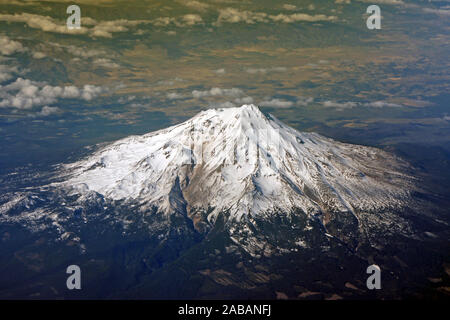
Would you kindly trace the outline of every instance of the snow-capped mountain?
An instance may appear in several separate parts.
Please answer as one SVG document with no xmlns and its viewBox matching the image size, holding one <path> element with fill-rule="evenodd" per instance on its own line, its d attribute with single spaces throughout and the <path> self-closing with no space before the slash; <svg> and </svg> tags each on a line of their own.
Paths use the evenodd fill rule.
<svg viewBox="0 0 450 320">
<path fill-rule="evenodd" d="M 374 263 L 380 264 L 386 277 L 397 278 L 394 272 L 406 270 L 403 266 L 436 259 L 423 257 L 429 249 L 429 239 L 438 239 L 438 232 L 449 227 L 434 214 L 425 192 L 413 175 L 415 169 L 393 155 L 375 148 L 338 142 L 315 133 L 298 132 L 270 115 L 266 116 L 254 105 L 245 105 L 239 108 L 207 110 L 180 124 L 141 136 L 132 136 L 99 148 L 79 161 L 57 167 L 57 172 L 46 173 L 31 186 L 15 192 L 0 195 L 0 241 L 14 241 L 13 259 L 31 266 L 37 273 L 26 272 L 27 279 L 41 279 L 35 275 L 50 270 L 63 270 L 75 261 L 93 278 L 104 277 L 105 287 L 112 278 L 120 280 L 120 288 L 130 288 L 130 296 L 160 297 L 161 291 L 168 297 L 211 297 L 211 285 L 216 286 L 215 292 L 236 292 L 246 299 L 251 291 L 255 296 L 278 287 L 313 292 L 319 290 L 331 294 L 347 290 L 343 283 L 359 281 L 361 288 L 365 288 L 367 266 Z M 350 289 L 350 294 L 364 295 L 366 291 Z M 317 279 L 326 279 L 322 286 L 317 284 Z M 24 246 L 26 236 L 30 245 Z M 186 288 L 193 291 L 187 295 Z"/>
<path fill-rule="evenodd" d="M 199 213 L 206 215 L 208 223 L 213 223 L 219 213 L 226 212 L 230 221 L 239 221 L 244 217 L 264 216 L 273 212 L 283 212 L 288 215 L 294 208 L 311 215 L 327 212 L 347 212 L 359 221 L 359 212 L 364 212 L 402 208 L 410 198 L 410 192 L 414 187 L 413 178 L 407 174 L 408 164 L 383 151 L 370 147 L 341 143 L 315 133 L 298 132 L 272 116 L 265 116 L 255 105 L 244 105 L 239 108 L 216 109 L 207 110 L 180 124 L 165 129 L 140 136 L 132 136 L 108 145 L 85 159 L 65 166 L 63 174 L 69 177 L 59 185 L 81 195 L 94 191 L 107 199 L 128 201 L 139 204 L 141 211 L 156 207 L 159 212 L 169 215 L 173 212 L 184 213 L 193 218 L 195 225 Z"/>
</svg>

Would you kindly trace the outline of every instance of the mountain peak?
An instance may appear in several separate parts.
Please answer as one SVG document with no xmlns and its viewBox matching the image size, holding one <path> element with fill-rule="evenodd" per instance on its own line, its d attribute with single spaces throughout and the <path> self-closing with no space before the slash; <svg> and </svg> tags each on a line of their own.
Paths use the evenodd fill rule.
<svg viewBox="0 0 450 320">
<path fill-rule="evenodd" d="M 242 106 L 238 108 L 241 114 L 244 118 L 251 119 L 251 118 L 255 119 L 255 118 L 259 119 L 263 119 L 267 120 L 267 118 L 261 111 L 258 106 L 251 104 L 247 105 L 242 105 Z"/>
<path fill-rule="evenodd" d="M 225 108 L 213 109 L 209 109 L 200 113 L 192 119 L 201 118 L 211 116 L 216 117 L 220 119 L 224 122 L 242 123 L 243 122 L 256 122 L 264 120 L 267 121 L 267 117 L 261 112 L 258 106 L 251 104 L 245 104 L 240 107 Z"/>
<path fill-rule="evenodd" d="M 250 115 L 251 114 L 257 115 L 258 116 L 262 115 L 262 113 L 259 108 L 259 107 L 253 104 L 245 104 L 238 108 L 241 112 L 245 112 Z"/>
<path fill-rule="evenodd" d="M 210 112 L 225 113 L 223 114 L 230 113 L 244 113 L 244 112 L 249 115 L 253 114 L 258 116 L 263 115 L 258 106 L 257 106 L 253 104 L 244 104 L 239 107 L 223 108 L 213 109 L 209 109 L 203 112 Z"/>
<path fill-rule="evenodd" d="M 68 189 L 75 185 L 76 190 L 93 191 L 113 200 L 133 201 L 145 207 L 155 207 L 161 212 L 168 214 L 175 212 L 191 215 L 197 212 L 208 212 L 208 220 L 213 222 L 220 212 L 228 212 L 233 221 L 249 215 L 260 215 L 275 211 L 288 213 L 298 208 L 306 213 L 330 211 L 351 212 L 400 206 L 409 200 L 409 190 L 413 187 L 412 178 L 405 174 L 407 164 L 380 150 L 368 147 L 341 143 L 314 133 L 299 132 L 274 118 L 268 118 L 254 105 L 244 105 L 237 108 L 207 110 L 180 124 L 145 135 L 126 138 L 105 147 L 83 160 L 66 166 L 69 179 L 63 183 Z"/>
</svg>

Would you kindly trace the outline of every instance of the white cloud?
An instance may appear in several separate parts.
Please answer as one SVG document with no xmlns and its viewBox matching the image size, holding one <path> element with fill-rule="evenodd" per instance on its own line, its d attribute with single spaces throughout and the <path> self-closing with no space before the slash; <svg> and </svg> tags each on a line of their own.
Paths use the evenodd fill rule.
<svg viewBox="0 0 450 320">
<path fill-rule="evenodd" d="M 326 101 L 322 103 L 324 107 L 331 108 L 335 108 L 338 110 L 342 110 L 356 107 L 358 103 L 354 102 L 345 102 L 339 103 L 341 102 L 327 101 Z"/>
<path fill-rule="evenodd" d="M 227 96 L 238 97 L 243 95 L 243 91 L 242 90 L 237 88 L 227 89 L 223 89 L 215 87 L 209 90 L 201 91 L 196 90 L 192 91 L 192 94 L 194 98 L 202 98 L 212 96 Z"/>
<path fill-rule="evenodd" d="M 179 99 L 183 98 L 183 95 L 180 94 L 175 92 L 171 92 L 173 93 L 168 93 L 167 96 L 168 99 L 172 100 Z"/>
<path fill-rule="evenodd" d="M 24 52 L 25 50 L 21 43 L 10 39 L 6 36 L 0 36 L 0 53 L 3 55 L 9 55 L 13 54 L 17 52 Z"/>
<path fill-rule="evenodd" d="M 233 8 L 226 8 L 219 11 L 219 16 L 217 20 L 217 24 L 220 24 L 224 22 L 231 23 L 237 23 L 244 22 L 248 24 L 253 24 L 259 22 L 267 22 L 267 13 L 262 13 L 247 11 L 241 11 L 237 9 Z"/>
<path fill-rule="evenodd" d="M 196 10 L 203 11 L 207 10 L 210 6 L 210 5 L 205 3 L 193 0 L 182 0 L 177 2 L 183 4 L 183 5 Z"/>
<path fill-rule="evenodd" d="M 140 24 L 150 23 L 150 21 L 144 20 L 128 20 L 124 19 L 105 21 L 97 21 L 88 17 L 82 17 L 81 29 L 68 29 L 64 21 L 58 21 L 52 18 L 52 17 L 26 13 L 21 13 L 19 14 L 0 14 L 0 21 L 25 23 L 31 28 L 38 29 L 47 32 L 66 34 L 86 34 L 92 37 L 102 37 L 111 38 L 113 33 L 128 31 L 130 27 L 136 26 Z"/>
<path fill-rule="evenodd" d="M 118 102 L 121 104 L 126 104 L 136 99 L 136 96 L 135 95 L 131 95 L 129 96 L 123 96 L 119 97 Z"/>
<path fill-rule="evenodd" d="M 39 82 L 32 81 L 28 79 L 18 78 L 16 81 L 5 86 L 0 86 L 0 107 L 10 107 L 20 109 L 30 109 L 37 106 L 42 106 L 54 104 L 60 99 L 82 99 L 88 101 L 96 97 L 100 94 L 106 91 L 104 88 L 92 85 L 86 85 L 80 89 L 74 86 L 66 86 L 62 87 L 56 86 L 52 86 Z"/>
<path fill-rule="evenodd" d="M 149 21 L 141 20 L 134 20 L 118 19 L 120 20 L 102 21 L 97 23 L 93 28 L 88 31 L 92 37 L 102 37 L 111 38 L 113 33 L 121 32 L 125 32 L 129 30 L 129 27 L 133 27 L 143 23 L 149 23 Z"/>
<path fill-rule="evenodd" d="M 358 106 L 362 106 L 376 108 L 385 108 L 383 107 L 395 108 L 402 107 L 401 105 L 384 101 L 377 101 L 365 103 L 349 102 L 340 102 L 330 101 L 326 101 L 321 104 L 325 107 L 332 108 L 334 108 L 340 111 L 347 109 L 354 108 Z"/>
<path fill-rule="evenodd" d="M 298 9 L 297 8 L 295 5 L 288 4 L 284 4 L 283 7 L 285 9 L 290 11 L 294 11 Z"/>
<path fill-rule="evenodd" d="M 109 59 L 105 58 L 98 58 L 93 61 L 93 64 L 101 67 L 114 69 L 115 68 L 119 68 L 120 66 L 120 65 L 114 62 Z"/>
<path fill-rule="evenodd" d="M 227 8 L 219 10 L 219 16 L 217 20 L 216 24 L 219 25 L 223 23 L 243 23 L 252 24 L 264 22 L 266 23 L 271 21 L 275 22 L 290 23 L 303 21 L 307 22 L 328 21 L 332 21 L 337 18 L 334 16 L 327 16 L 323 14 L 311 15 L 303 13 L 284 14 L 270 15 L 264 12 L 240 11 L 239 9 L 231 8 Z"/>
<path fill-rule="evenodd" d="M 187 14 L 176 18 L 174 17 L 160 17 L 151 21 L 152 24 L 156 26 L 163 27 L 170 26 L 168 25 L 173 25 L 179 27 L 193 26 L 199 24 L 203 24 L 203 20 L 201 16 L 197 14 Z"/>
<path fill-rule="evenodd" d="M 85 47 L 79 47 L 72 45 L 68 46 L 64 46 L 63 48 L 64 48 L 71 54 L 78 57 L 85 58 L 91 58 L 102 55 L 106 55 L 106 52 L 101 50 L 94 49 L 90 49 Z"/>
<path fill-rule="evenodd" d="M 81 98 L 87 101 L 89 101 L 96 97 L 105 91 L 105 89 L 101 87 L 93 85 L 84 85 L 83 89 L 81 91 Z"/>
<path fill-rule="evenodd" d="M 0 83 L 4 82 L 13 78 L 13 74 L 18 72 L 18 71 L 17 67 L 8 66 L 4 65 L 0 65 Z"/>
<path fill-rule="evenodd" d="M 33 58 L 38 59 L 42 59 L 46 57 L 46 54 L 42 52 L 33 52 L 32 55 Z"/>
<path fill-rule="evenodd" d="M 48 116 L 52 114 L 58 113 L 62 110 L 60 108 L 56 107 L 44 106 L 38 114 L 39 115 L 44 116 Z"/>
<path fill-rule="evenodd" d="M 251 104 L 255 101 L 254 100 L 251 96 L 245 96 L 247 97 L 237 98 L 236 97 L 235 102 L 239 104 Z"/>
<path fill-rule="evenodd" d="M 80 89 L 79 89 L 75 86 L 66 86 L 62 92 L 62 97 L 65 98 L 76 98 L 80 96 Z M 47 85 L 43 90 L 48 87 Z"/>
<path fill-rule="evenodd" d="M 303 21 L 306 22 L 330 21 L 336 20 L 336 16 L 327 16 L 322 14 L 312 15 L 301 13 L 294 13 L 296 14 L 287 15 L 283 14 L 279 14 L 275 16 L 270 16 L 270 20 L 271 19 L 276 22 L 290 23 Z"/>
<path fill-rule="evenodd" d="M 195 14 L 187 14 L 181 17 L 182 20 L 185 25 L 190 26 L 202 23 L 203 21 L 201 17 L 199 15 Z"/>
<path fill-rule="evenodd" d="M 247 73 L 254 74 L 263 74 L 273 72 L 283 72 L 287 71 L 287 68 L 283 67 L 274 67 L 272 68 L 247 68 L 246 71 Z"/>
<path fill-rule="evenodd" d="M 97 66 L 105 68 L 111 68 L 111 69 L 120 67 L 120 65 L 113 61 L 109 58 L 104 58 L 105 55 L 110 57 L 114 55 L 103 50 L 95 49 L 90 49 L 87 47 L 80 47 L 73 45 L 62 45 L 55 43 L 51 45 L 57 48 L 65 50 L 68 53 L 76 57 L 71 60 L 74 61 L 78 61 L 89 62 Z"/>
<path fill-rule="evenodd" d="M 364 106 L 379 108 L 388 107 L 402 107 L 402 106 L 398 104 L 390 103 L 383 101 L 377 101 L 375 102 L 365 103 Z"/>
<path fill-rule="evenodd" d="M 169 17 L 160 17 L 152 21 L 155 26 L 159 26 L 162 27 L 167 26 L 173 23 L 175 23 L 175 18 Z"/>
<path fill-rule="evenodd" d="M 284 108 L 288 108 L 292 107 L 294 103 L 293 102 L 275 98 L 276 99 L 266 100 L 259 103 L 259 106 L 266 107 Z"/>
<path fill-rule="evenodd" d="M 33 14 L 25 13 L 10 15 L 12 14 L 0 14 L 0 21 L 14 22 L 18 22 L 25 23 L 31 28 L 40 29 L 47 32 L 51 32 L 67 34 L 73 33 L 80 34 L 84 34 L 89 31 L 84 27 L 77 29 L 69 30 L 65 24 L 59 24 L 52 18 L 48 16 L 42 16 Z"/>
<path fill-rule="evenodd" d="M 223 68 L 219 69 L 218 69 L 214 71 L 216 74 L 221 75 L 226 73 L 226 70 Z"/>
</svg>

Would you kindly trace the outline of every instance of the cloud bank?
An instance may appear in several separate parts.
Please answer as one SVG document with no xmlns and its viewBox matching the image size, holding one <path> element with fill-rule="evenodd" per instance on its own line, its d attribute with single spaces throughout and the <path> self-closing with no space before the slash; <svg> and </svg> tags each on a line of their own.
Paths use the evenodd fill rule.
<svg viewBox="0 0 450 320">
<path fill-rule="evenodd" d="M 259 23 L 276 22 L 287 23 L 302 22 L 300 21 L 307 22 L 330 21 L 336 20 L 336 16 L 327 16 L 323 14 L 310 15 L 308 14 L 302 13 L 282 14 L 272 15 L 262 12 L 256 12 L 244 10 L 240 10 L 235 8 L 227 8 L 219 10 L 219 15 L 216 24 L 219 25 L 225 23 L 243 23 L 252 24 Z"/>
<path fill-rule="evenodd" d="M 89 101 L 95 98 L 102 93 L 106 91 L 106 89 L 98 86 L 90 85 L 85 85 L 81 88 L 74 86 L 66 86 L 62 87 L 58 86 L 51 86 L 44 83 L 32 81 L 28 79 L 19 78 L 15 81 L 5 86 L 0 86 L 0 107 L 6 108 L 27 109 L 31 109 L 38 106 L 44 106 L 53 104 L 57 102 L 61 99 L 81 99 L 87 101 Z"/>
</svg>

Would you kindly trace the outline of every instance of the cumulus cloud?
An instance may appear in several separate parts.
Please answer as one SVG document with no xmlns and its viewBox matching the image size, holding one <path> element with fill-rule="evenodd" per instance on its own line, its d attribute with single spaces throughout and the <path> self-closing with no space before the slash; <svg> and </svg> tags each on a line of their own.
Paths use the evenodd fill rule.
<svg viewBox="0 0 450 320">
<path fill-rule="evenodd" d="M 17 67 L 12 66 L 0 65 L 0 83 L 7 81 L 13 78 L 13 74 L 18 73 L 18 71 Z"/>
<path fill-rule="evenodd" d="M 230 23 L 238 23 L 243 22 L 249 24 L 253 24 L 259 22 L 267 22 L 267 14 L 261 12 L 241 11 L 237 9 L 233 8 L 227 8 L 219 10 L 219 16 L 216 23 L 220 24 L 225 22 Z"/>
<path fill-rule="evenodd" d="M 303 21 L 306 22 L 330 21 L 336 20 L 336 16 L 327 16 L 322 14 L 312 15 L 301 13 L 296 13 L 291 15 L 279 14 L 274 16 L 270 16 L 270 20 L 271 19 L 276 22 L 290 23 Z"/>
<path fill-rule="evenodd" d="M 327 16 L 323 14 L 311 15 L 303 13 L 282 14 L 272 15 L 262 12 L 255 12 L 244 10 L 244 11 L 234 8 L 227 8 L 219 10 L 219 16 L 217 20 L 216 24 L 219 25 L 223 23 L 242 23 L 253 24 L 261 22 L 273 22 L 290 23 L 303 21 L 307 22 L 328 21 L 336 20 L 336 16 Z"/>
<path fill-rule="evenodd" d="M 57 107 L 44 106 L 38 114 L 39 115 L 44 116 L 48 116 L 52 114 L 55 114 L 61 112 L 61 109 Z"/>
<path fill-rule="evenodd" d="M 143 23 L 150 23 L 149 21 L 143 20 L 134 20 L 118 19 L 120 20 L 102 21 L 97 23 L 94 19 L 93 22 L 96 25 L 88 31 L 92 37 L 101 37 L 112 38 L 112 33 L 123 32 L 128 31 L 130 27 L 133 27 Z"/>
<path fill-rule="evenodd" d="M 221 75 L 226 73 L 226 70 L 223 68 L 219 69 L 218 69 L 214 71 L 216 74 Z"/>
<path fill-rule="evenodd" d="M 162 27 L 166 27 L 172 25 L 177 27 L 181 27 L 192 26 L 199 24 L 203 24 L 203 20 L 201 16 L 197 14 L 187 14 L 182 16 L 175 18 L 177 17 L 160 17 L 151 21 L 152 24 L 156 26 Z"/>
<path fill-rule="evenodd" d="M 22 13 L 18 14 L 0 14 L 0 21 L 25 23 L 31 28 L 38 29 L 47 32 L 66 34 L 86 34 L 92 37 L 102 37 L 111 38 L 113 33 L 128 31 L 130 27 L 136 26 L 143 23 L 150 23 L 150 21 L 144 20 L 129 20 L 123 19 L 107 21 L 97 21 L 88 17 L 82 17 L 81 24 L 81 28 L 77 29 L 68 29 L 65 23 L 66 22 L 54 20 L 52 17 L 26 13 Z"/>
<path fill-rule="evenodd" d="M 212 88 L 209 90 L 202 91 L 196 90 L 192 91 L 192 94 L 194 98 L 201 98 L 213 96 L 227 96 L 238 97 L 243 95 L 243 91 L 241 89 L 237 88 L 227 89 L 223 89 L 215 87 L 216 88 Z"/>
<path fill-rule="evenodd" d="M 109 56 L 110 58 L 113 54 L 107 52 L 103 50 L 95 49 L 91 49 L 88 47 L 80 47 L 73 45 L 62 45 L 54 43 L 53 46 L 59 49 L 64 50 L 71 55 L 76 57 L 71 60 L 74 61 L 78 61 L 89 62 L 96 66 L 106 68 L 111 68 L 111 69 L 120 67 L 121 66 L 109 58 L 104 58 L 104 56 Z"/>
<path fill-rule="evenodd" d="M 68 45 L 70 46 L 60 46 L 63 48 L 67 50 L 67 52 L 75 56 L 82 58 L 91 58 L 102 55 L 108 54 L 104 51 L 95 49 L 90 49 L 86 47 L 79 47 L 72 45 Z M 55 45 L 58 46 L 60 45 Z"/>
<path fill-rule="evenodd" d="M 254 100 L 251 96 L 245 96 L 247 97 L 237 98 L 236 97 L 235 102 L 239 104 L 251 104 L 255 101 Z"/>
<path fill-rule="evenodd" d="M 0 53 L 3 55 L 10 55 L 19 52 L 23 52 L 26 50 L 25 49 L 20 42 L 9 39 L 7 36 L 0 36 Z"/>
<path fill-rule="evenodd" d="M 273 72 L 283 72 L 287 71 L 287 68 L 283 67 L 274 67 L 272 68 L 247 68 L 246 71 L 247 73 L 254 74 L 263 74 Z"/>
<path fill-rule="evenodd" d="M 105 89 L 101 87 L 93 85 L 84 85 L 82 91 L 81 89 L 81 93 L 80 97 L 85 100 L 88 101 L 89 101 L 96 97 L 105 91 Z"/>
<path fill-rule="evenodd" d="M 34 107 L 54 104 L 60 99 L 82 99 L 88 101 L 96 97 L 105 91 L 104 88 L 92 85 L 86 85 L 81 89 L 75 86 L 66 86 L 62 87 L 58 86 L 51 86 L 44 83 L 32 81 L 28 79 L 19 78 L 13 82 L 5 86 L 0 86 L 0 107 L 23 109 L 30 109 Z"/>
<path fill-rule="evenodd" d="M 183 95 L 180 94 L 175 92 L 170 92 L 172 93 L 169 93 L 166 95 L 168 99 L 172 100 L 179 99 L 183 98 Z"/>
<path fill-rule="evenodd" d="M 284 108 L 289 108 L 293 106 L 294 104 L 293 102 L 285 100 L 274 98 L 276 99 L 266 100 L 265 100 L 259 103 L 259 106 L 265 107 Z"/>
<path fill-rule="evenodd" d="M 136 96 L 135 95 L 132 95 L 128 96 L 122 96 L 118 98 L 120 99 L 116 100 L 121 104 L 126 104 L 136 99 Z"/>
<path fill-rule="evenodd" d="M 181 17 L 182 20 L 185 25 L 191 26 L 193 25 L 202 23 L 203 22 L 202 17 L 196 14 L 187 14 Z"/>
<path fill-rule="evenodd" d="M 334 108 L 340 111 L 347 109 L 353 108 L 359 106 L 357 105 L 362 106 L 374 108 L 384 108 L 386 107 L 391 108 L 395 108 L 402 107 L 401 105 L 384 101 L 378 101 L 362 103 L 354 102 L 340 102 L 330 101 L 326 101 L 322 103 L 323 106 L 329 108 Z"/>
<path fill-rule="evenodd" d="M 374 101 L 376 102 L 365 103 L 364 106 L 379 108 L 388 107 L 402 107 L 402 106 L 398 104 L 390 103 L 383 101 Z"/>
<path fill-rule="evenodd" d="M 164 27 L 176 22 L 176 19 L 172 17 L 160 17 L 154 20 L 153 19 L 153 24 L 156 26 Z"/>
<path fill-rule="evenodd" d="M 120 67 L 120 65 L 114 62 L 109 59 L 105 58 L 98 58 L 93 61 L 93 64 L 98 66 L 100 67 L 107 68 L 111 68 L 111 69 Z"/>
<path fill-rule="evenodd" d="M 354 102 L 340 102 L 330 101 L 326 101 L 322 103 L 323 106 L 329 108 L 335 108 L 338 110 L 342 110 L 356 107 L 358 103 Z"/>
<path fill-rule="evenodd" d="M 46 57 L 47 55 L 45 53 L 41 52 L 33 52 L 32 55 L 33 58 L 38 59 L 42 59 Z"/>
<path fill-rule="evenodd" d="M 83 27 L 79 29 L 69 30 L 65 24 L 61 24 L 57 23 L 54 19 L 48 16 L 42 16 L 33 14 L 25 13 L 10 15 L 12 14 L 0 14 L 0 21 L 15 22 L 19 22 L 27 24 L 30 28 L 39 29 L 48 32 L 60 33 L 67 34 L 72 33 L 83 34 L 89 31 Z"/>
<path fill-rule="evenodd" d="M 210 6 L 211 5 L 198 1 L 192 0 L 182 1 L 184 0 L 178 2 L 182 4 L 184 4 L 183 5 L 196 10 L 203 11 L 207 10 Z"/>
<path fill-rule="evenodd" d="M 289 10 L 292 11 L 297 10 L 297 6 L 289 4 L 284 4 L 283 7 L 285 10 Z"/>
</svg>

